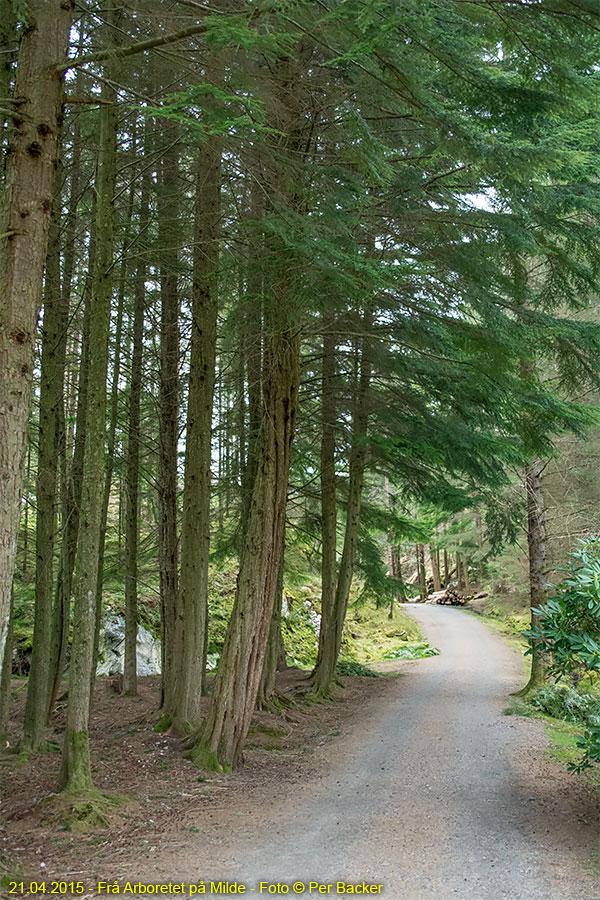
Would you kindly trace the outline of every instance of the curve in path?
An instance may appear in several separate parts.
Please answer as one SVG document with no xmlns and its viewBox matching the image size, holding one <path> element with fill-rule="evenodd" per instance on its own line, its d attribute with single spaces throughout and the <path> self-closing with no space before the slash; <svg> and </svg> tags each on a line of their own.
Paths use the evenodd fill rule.
<svg viewBox="0 0 600 900">
<path fill-rule="evenodd" d="M 290 795 L 275 804 L 268 826 L 249 833 L 240 847 L 232 834 L 227 857 L 213 862 L 223 877 L 254 884 L 260 880 L 291 883 L 296 880 L 328 882 L 365 880 L 384 884 L 383 896 L 411 900 L 599 900 L 600 886 L 587 878 L 581 864 L 590 837 L 584 826 L 573 826 L 572 809 L 566 817 L 545 774 L 539 724 L 501 715 L 508 694 L 522 683 L 523 669 L 521 657 L 478 619 L 456 609 L 436 606 L 410 606 L 410 611 L 423 627 L 431 643 L 440 648 L 442 655 L 410 664 L 387 703 L 364 723 L 364 729 L 351 741 L 340 742 L 339 755 L 327 776 L 303 785 L 293 784 Z"/>
</svg>

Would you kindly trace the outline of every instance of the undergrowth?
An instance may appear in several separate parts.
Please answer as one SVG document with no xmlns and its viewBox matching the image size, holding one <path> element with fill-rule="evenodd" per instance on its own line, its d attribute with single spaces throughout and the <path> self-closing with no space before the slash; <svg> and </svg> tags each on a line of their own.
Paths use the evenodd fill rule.
<svg viewBox="0 0 600 900">
<path fill-rule="evenodd" d="M 552 756 L 568 766 L 569 770 L 576 772 L 582 771 L 588 765 L 582 765 L 582 753 L 587 748 L 586 735 L 590 730 L 597 731 L 600 726 L 600 698 L 591 694 L 581 692 L 572 687 L 562 684 L 544 685 L 538 689 L 526 700 L 522 698 L 513 698 L 510 706 L 504 710 L 505 715 L 513 715 L 545 718 L 546 731 L 553 745 Z M 594 783 L 600 786 L 600 774 L 593 776 Z"/>
<path fill-rule="evenodd" d="M 402 646 L 391 649 L 383 654 L 383 659 L 390 660 L 412 660 L 436 656 L 440 653 L 439 649 L 431 646 L 425 642 L 419 642 L 417 643 L 408 643 Z"/>
<path fill-rule="evenodd" d="M 381 673 L 375 671 L 360 663 L 349 660 L 338 660 L 336 668 L 337 675 L 343 676 L 382 677 Z"/>
</svg>

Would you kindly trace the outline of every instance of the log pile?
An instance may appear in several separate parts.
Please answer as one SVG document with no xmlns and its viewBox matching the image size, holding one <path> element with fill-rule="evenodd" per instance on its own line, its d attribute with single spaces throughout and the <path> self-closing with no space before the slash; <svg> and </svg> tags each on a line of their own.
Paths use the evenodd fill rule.
<svg viewBox="0 0 600 900">
<path fill-rule="evenodd" d="M 466 597 L 460 594 L 455 590 L 451 588 L 448 588 L 443 591 L 440 591 L 430 596 L 434 598 L 436 603 L 443 605 L 464 606 L 470 597 Z"/>
<path fill-rule="evenodd" d="M 441 591 L 430 593 L 427 598 L 428 602 L 442 605 L 463 606 L 470 600 L 483 598 L 489 595 L 487 591 L 480 591 L 474 595 L 470 594 L 466 596 L 461 594 L 451 586 Z"/>
</svg>

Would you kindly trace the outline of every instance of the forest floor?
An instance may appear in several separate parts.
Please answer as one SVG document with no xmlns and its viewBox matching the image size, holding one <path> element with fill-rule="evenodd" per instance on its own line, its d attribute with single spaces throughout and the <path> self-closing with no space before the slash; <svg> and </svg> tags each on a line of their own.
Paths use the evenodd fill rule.
<svg viewBox="0 0 600 900">
<path fill-rule="evenodd" d="M 334 886 L 320 893 L 336 894 L 336 882 L 382 885 L 383 896 L 418 900 L 598 900 L 600 894 L 599 798 L 587 779 L 571 775 L 550 754 L 542 721 L 501 715 L 508 694 L 523 683 L 522 659 L 480 620 L 450 607 L 410 606 L 432 644 L 440 648 L 441 656 L 412 662 L 383 662 L 376 667 L 402 676 L 386 678 L 348 677 L 335 702 L 291 709 L 285 718 L 269 713 L 257 714 L 244 767 L 231 775 L 203 775 L 182 757 L 178 740 L 152 731 L 157 699 L 157 679 L 143 679 L 139 698 L 122 698 L 99 680 L 91 731 L 95 779 L 99 788 L 129 797 L 130 801 L 110 814 L 110 827 L 82 832 L 63 820 L 55 801 L 43 801 L 56 785 L 59 755 L 47 752 L 20 766 L 17 757 L 4 755 L 0 772 L 5 828 L 2 843 L 23 874 L 49 883 L 54 879 L 83 882 L 85 897 L 107 896 L 96 889 L 99 881 L 126 883 L 193 885 L 222 881 L 243 883 L 259 892 L 259 881 L 287 884 L 311 882 Z M 289 688 L 303 676 L 297 669 L 284 674 Z"/>
</svg>

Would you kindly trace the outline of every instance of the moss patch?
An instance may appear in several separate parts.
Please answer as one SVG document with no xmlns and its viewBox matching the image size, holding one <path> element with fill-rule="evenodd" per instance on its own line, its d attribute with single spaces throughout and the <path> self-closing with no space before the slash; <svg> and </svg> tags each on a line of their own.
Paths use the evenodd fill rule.
<svg viewBox="0 0 600 900">
<path fill-rule="evenodd" d="M 185 758 L 190 760 L 197 768 L 206 771 L 221 773 L 231 771 L 231 767 L 225 764 L 220 763 L 216 752 L 211 750 L 201 741 L 200 741 L 184 753 Z"/>
<path fill-rule="evenodd" d="M 61 830 L 79 833 L 110 827 L 110 814 L 119 807 L 129 802 L 129 798 L 124 796 L 100 792 L 95 789 L 87 792 L 78 793 L 65 791 L 47 798 L 45 802 L 47 806 L 49 820 Z"/>
</svg>

